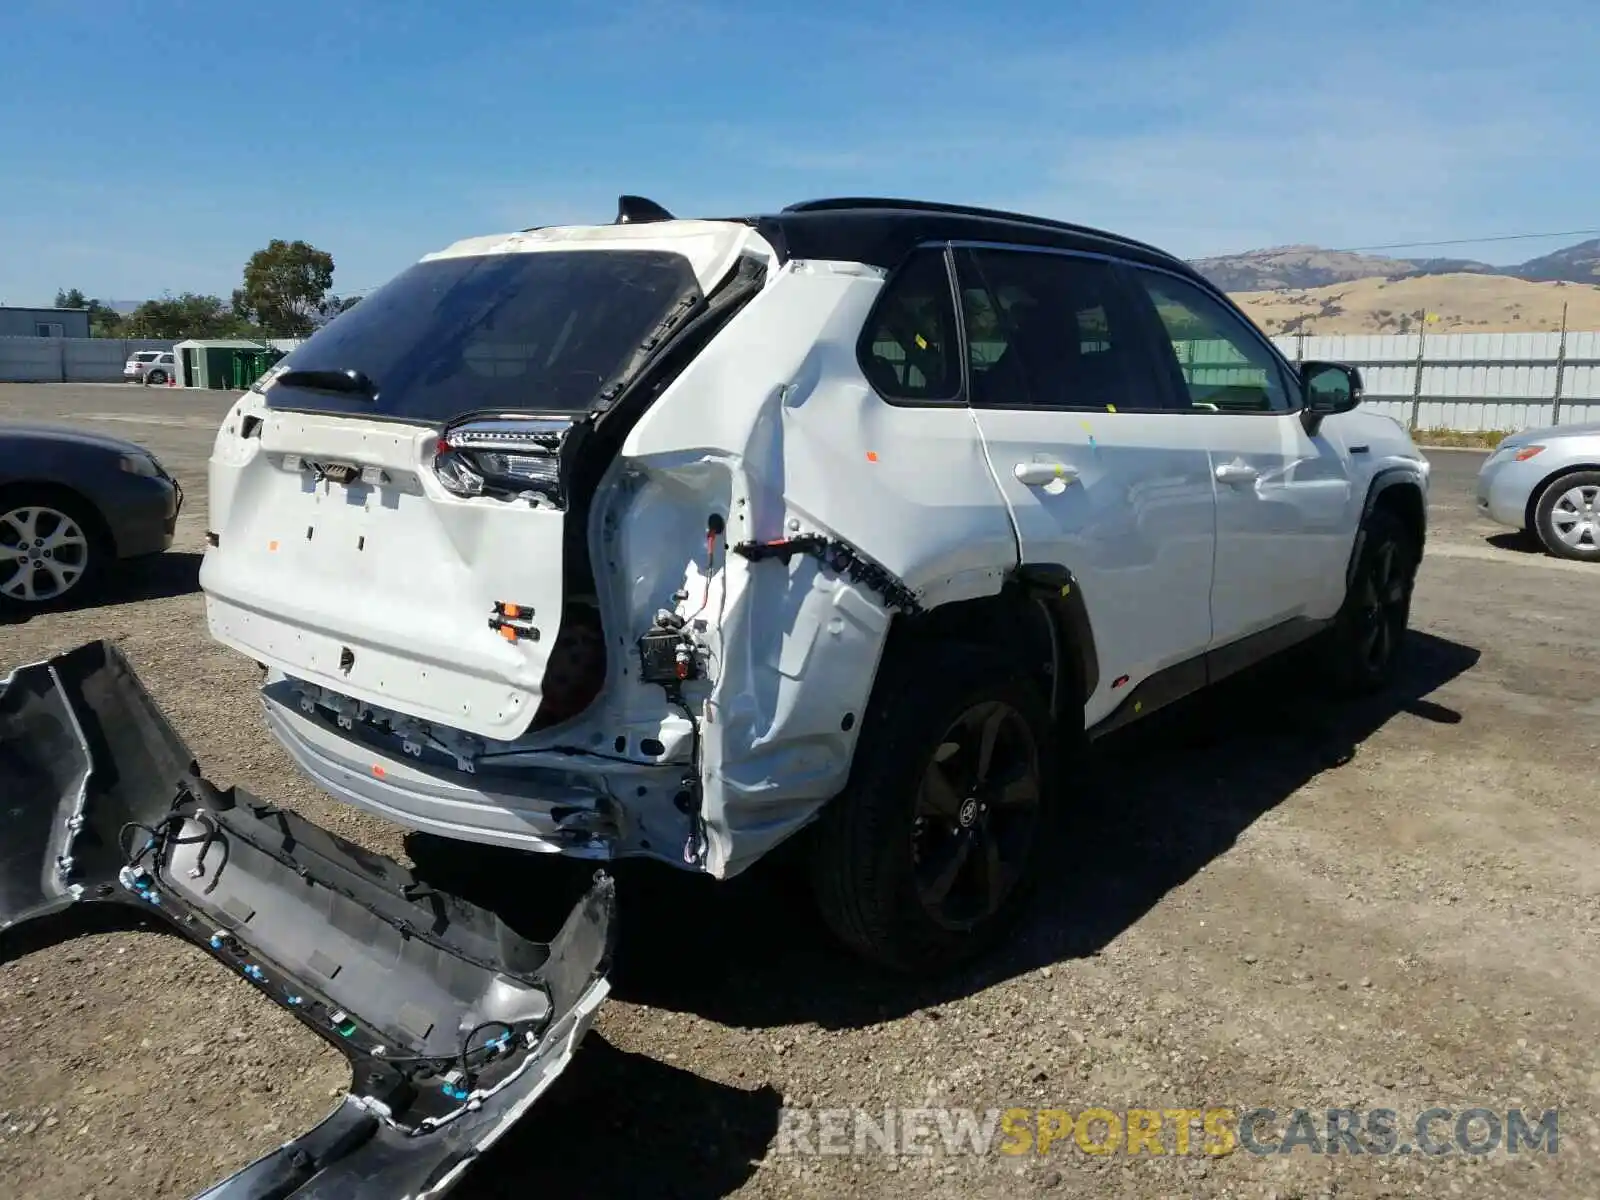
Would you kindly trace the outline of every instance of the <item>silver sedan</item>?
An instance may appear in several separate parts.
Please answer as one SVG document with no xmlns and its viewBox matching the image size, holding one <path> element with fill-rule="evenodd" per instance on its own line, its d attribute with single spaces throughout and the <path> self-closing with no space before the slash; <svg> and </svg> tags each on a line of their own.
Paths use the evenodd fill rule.
<svg viewBox="0 0 1600 1200">
<path fill-rule="evenodd" d="M 1534 534 L 1550 553 L 1559 557 L 1600 563 L 1600 423 L 1527 430 L 1503 439 L 1482 465 L 1477 481 L 1476 500 L 1479 513 L 1501 524 Z"/>
</svg>

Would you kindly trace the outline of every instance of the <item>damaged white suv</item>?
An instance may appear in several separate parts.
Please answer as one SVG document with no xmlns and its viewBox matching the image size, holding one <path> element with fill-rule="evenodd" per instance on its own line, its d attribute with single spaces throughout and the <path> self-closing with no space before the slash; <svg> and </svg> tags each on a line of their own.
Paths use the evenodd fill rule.
<svg viewBox="0 0 1600 1200">
<path fill-rule="evenodd" d="M 1339 364 L 1290 363 L 1213 287 L 1178 259 L 1115 235 L 1015 214 L 902 201 L 828 200 L 743 219 L 678 220 L 647 200 L 625 196 L 616 223 L 473 238 L 425 258 L 301 345 L 231 409 L 210 460 L 210 536 L 201 576 L 212 636 L 263 664 L 266 720 L 303 770 L 330 794 L 412 828 L 459 839 L 600 859 L 641 856 L 728 878 L 804 829 L 822 913 L 846 942 L 881 964 L 938 969 L 988 944 L 1016 913 L 1044 863 L 1061 774 L 1083 742 L 1313 635 L 1344 682 L 1381 687 L 1391 675 L 1425 538 L 1428 463 L 1393 419 L 1358 411 L 1360 376 Z"/>
</svg>

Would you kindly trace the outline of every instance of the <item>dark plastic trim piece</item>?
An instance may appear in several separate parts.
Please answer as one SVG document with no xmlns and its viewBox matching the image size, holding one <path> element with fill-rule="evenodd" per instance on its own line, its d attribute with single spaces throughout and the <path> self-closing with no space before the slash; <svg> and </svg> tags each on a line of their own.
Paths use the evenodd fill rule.
<svg viewBox="0 0 1600 1200">
<path fill-rule="evenodd" d="M 0 936 L 53 913 L 59 929 L 98 929 L 92 909 L 114 904 L 137 909 L 208 954 L 340 1051 L 352 1067 L 351 1092 L 322 1124 L 202 1193 L 211 1200 L 304 1200 L 442 1196 L 473 1161 L 520 1117 L 566 1065 L 604 998 L 615 938 L 615 885 L 601 873 L 548 945 L 524 940 L 489 911 L 432 888 L 404 868 L 239 790 L 210 785 L 114 644 L 101 640 L 17 671 L 0 684 Z"/>
</svg>

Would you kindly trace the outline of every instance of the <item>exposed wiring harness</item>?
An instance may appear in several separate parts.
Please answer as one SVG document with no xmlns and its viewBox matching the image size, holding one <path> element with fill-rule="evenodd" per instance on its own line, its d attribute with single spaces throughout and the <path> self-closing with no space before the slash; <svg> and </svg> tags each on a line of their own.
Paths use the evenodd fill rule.
<svg viewBox="0 0 1600 1200">
<path fill-rule="evenodd" d="M 732 547 L 732 551 L 752 562 L 778 558 L 787 564 L 796 554 L 803 554 L 815 558 L 826 567 L 856 583 L 862 584 L 880 595 L 888 607 L 900 609 L 910 615 L 922 613 L 922 606 L 911 589 L 884 567 L 868 559 L 848 543 L 819 534 L 796 534 L 790 537 L 767 542 L 746 541 Z"/>
<path fill-rule="evenodd" d="M 687 813 L 690 819 L 690 827 L 683 849 L 683 861 L 688 864 L 698 863 L 704 855 L 706 844 L 704 816 L 701 807 L 701 780 L 702 736 L 700 723 L 681 691 L 681 686 L 665 686 L 668 701 L 686 716 L 691 728 L 691 756 L 690 769 L 683 782 L 683 791 L 691 797 L 691 806 Z"/>
<path fill-rule="evenodd" d="M 169 847 L 196 844 L 201 844 L 194 867 L 189 872 L 191 878 L 199 878 L 205 874 L 207 857 L 213 845 L 221 845 L 222 858 L 202 894 L 210 894 L 216 887 L 228 859 L 228 843 L 215 819 L 202 808 L 188 815 L 177 809 L 188 796 L 184 792 L 174 803 L 173 811 L 154 825 L 132 822 L 125 823 L 118 832 L 118 843 L 128 868 L 139 868 L 148 855 L 154 854 L 153 864 L 159 869 Z M 194 820 L 206 827 L 204 834 L 181 836 L 178 832 L 187 820 Z M 147 835 L 144 844 L 135 851 L 130 848 L 127 835 L 130 830 L 141 831 Z"/>
</svg>

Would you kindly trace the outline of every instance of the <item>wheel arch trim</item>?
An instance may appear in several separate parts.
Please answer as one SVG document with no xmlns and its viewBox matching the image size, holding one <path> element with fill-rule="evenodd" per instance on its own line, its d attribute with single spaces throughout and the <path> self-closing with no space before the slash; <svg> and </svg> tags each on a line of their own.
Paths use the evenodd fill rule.
<svg viewBox="0 0 1600 1200">
<path fill-rule="evenodd" d="M 1415 492 L 1420 505 L 1422 517 L 1417 550 L 1420 558 L 1426 538 L 1427 524 L 1426 487 L 1421 473 L 1412 467 L 1397 465 L 1378 470 L 1370 481 L 1353 541 L 1345 573 L 1346 589 L 1352 585 L 1364 546 L 1368 521 L 1378 506 L 1383 494 L 1397 488 L 1409 488 Z"/>
</svg>

